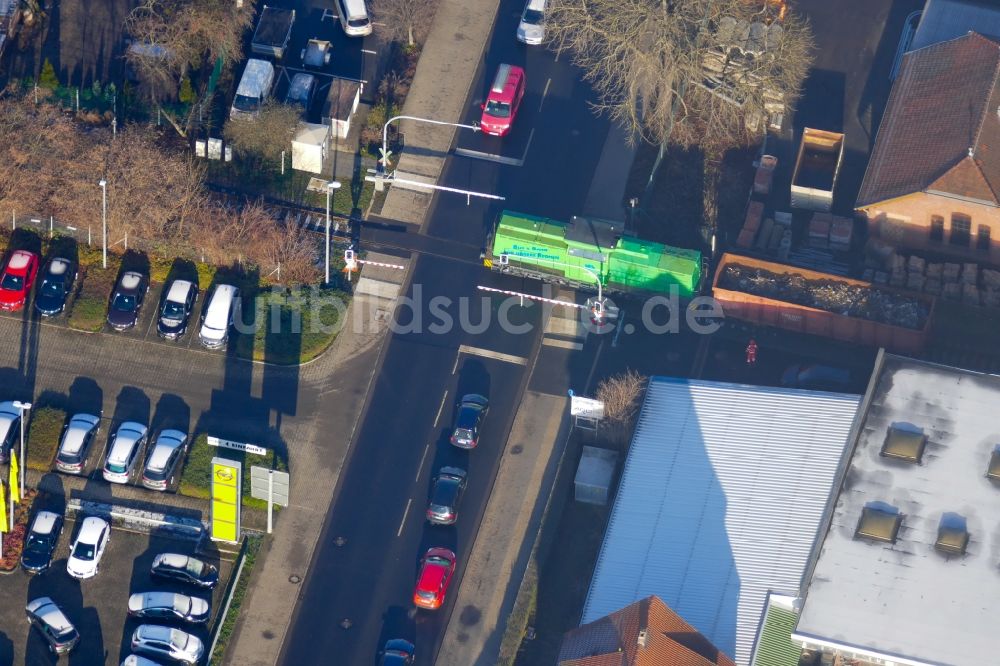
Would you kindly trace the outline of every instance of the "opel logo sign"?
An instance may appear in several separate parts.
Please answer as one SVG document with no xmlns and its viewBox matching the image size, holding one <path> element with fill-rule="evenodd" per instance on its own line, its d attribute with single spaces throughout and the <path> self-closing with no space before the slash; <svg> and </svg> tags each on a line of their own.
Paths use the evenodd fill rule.
<svg viewBox="0 0 1000 666">
<path fill-rule="evenodd" d="M 232 470 L 229 468 L 220 468 L 215 471 L 216 476 L 219 480 L 228 482 L 233 480 L 234 476 Z"/>
</svg>

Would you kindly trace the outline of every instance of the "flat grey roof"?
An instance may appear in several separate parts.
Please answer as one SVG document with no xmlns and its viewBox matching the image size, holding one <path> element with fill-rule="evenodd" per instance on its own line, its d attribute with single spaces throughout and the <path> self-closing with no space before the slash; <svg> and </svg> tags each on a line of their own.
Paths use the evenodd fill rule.
<svg viewBox="0 0 1000 666">
<path fill-rule="evenodd" d="M 995 38 L 1000 36 L 1000 9 L 995 2 L 970 0 L 927 0 L 925 7 L 909 50 L 913 51 L 921 48 L 960 37 L 971 31 L 977 32 L 985 36 Z"/>
<path fill-rule="evenodd" d="M 972 664 L 989 662 L 996 647 L 997 612 L 1000 607 L 1000 488 L 985 477 L 993 452 L 1000 442 L 1000 377 L 988 375 L 882 354 L 875 370 L 854 448 L 832 507 L 830 525 L 819 548 L 811 579 L 806 581 L 805 600 L 794 636 L 811 644 L 832 646 L 862 656 L 878 656 L 903 664 Z M 888 429 L 893 426 L 920 430 L 928 436 L 920 464 L 882 455 Z M 854 536 L 866 506 L 901 513 L 902 521 L 894 543 Z M 965 527 L 969 536 L 966 555 L 948 554 L 934 547 L 941 528 Z"/>
</svg>

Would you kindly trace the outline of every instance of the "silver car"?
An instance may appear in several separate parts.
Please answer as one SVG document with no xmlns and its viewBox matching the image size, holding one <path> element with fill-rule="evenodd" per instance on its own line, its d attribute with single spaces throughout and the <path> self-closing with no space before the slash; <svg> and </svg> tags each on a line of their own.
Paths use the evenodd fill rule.
<svg viewBox="0 0 1000 666">
<path fill-rule="evenodd" d="M 68 653 L 77 645 L 80 637 L 79 633 L 60 608 L 48 597 L 40 597 L 28 603 L 25 610 L 29 622 L 38 629 L 48 645 L 50 650 L 56 655 Z"/>
<path fill-rule="evenodd" d="M 142 476 L 142 484 L 149 489 L 162 491 L 167 489 L 173 482 L 179 466 L 183 459 L 187 449 L 187 434 L 179 430 L 165 429 L 160 432 L 147 460 Z"/>
<path fill-rule="evenodd" d="M 56 458 L 56 468 L 60 471 L 72 474 L 79 474 L 83 472 L 87 456 L 92 444 L 100 430 L 100 417 L 89 414 L 81 413 L 73 416 L 65 427 L 59 449 Z"/>
<path fill-rule="evenodd" d="M 132 594 L 128 601 L 128 615 L 135 618 L 169 620 L 175 620 L 192 623 L 204 623 L 209 619 L 210 611 L 209 603 L 204 599 L 179 593 L 163 591 L 152 591 Z"/>
<path fill-rule="evenodd" d="M 131 641 L 131 648 L 133 652 L 160 658 L 164 658 L 193 666 L 199 662 L 204 652 L 204 645 L 198 637 L 178 629 L 159 625 L 143 624 L 138 627 L 133 634 Z"/>
</svg>

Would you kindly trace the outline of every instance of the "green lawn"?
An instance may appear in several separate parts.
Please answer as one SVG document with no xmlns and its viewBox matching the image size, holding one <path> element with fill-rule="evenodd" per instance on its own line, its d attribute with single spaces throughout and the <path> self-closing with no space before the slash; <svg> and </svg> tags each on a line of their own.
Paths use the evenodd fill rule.
<svg viewBox="0 0 1000 666">
<path fill-rule="evenodd" d="M 224 448 L 208 446 L 206 433 L 195 438 L 182 473 L 179 489 L 180 494 L 205 499 L 210 498 L 211 476 L 211 460 L 216 457 L 242 462 L 243 481 L 242 486 L 244 508 L 266 509 L 267 501 L 255 499 L 250 496 L 250 466 L 261 466 L 287 472 L 287 460 L 272 450 L 266 457 Z"/>
<path fill-rule="evenodd" d="M 350 300 L 348 293 L 336 290 L 306 288 L 260 292 L 256 298 L 244 302 L 243 322 L 255 321 L 252 334 L 237 332 L 232 341 L 238 357 L 279 364 L 297 364 L 311 360 L 326 350 L 336 337 L 341 314 L 345 312 Z"/>
<path fill-rule="evenodd" d="M 31 411 L 26 445 L 27 449 L 27 468 L 43 472 L 49 471 L 60 442 L 62 431 L 67 415 L 65 411 L 52 407 L 42 407 Z"/>
<path fill-rule="evenodd" d="M 231 602 L 225 617 L 220 620 L 222 624 L 219 630 L 219 637 L 214 650 L 210 658 L 210 663 L 221 664 L 230 638 L 237 622 L 246 593 L 253 568 L 262 543 L 262 537 L 258 536 L 247 537 L 246 551 L 244 558 L 244 565 L 241 575 L 234 588 Z"/>
<path fill-rule="evenodd" d="M 109 255 L 108 268 L 104 270 L 98 266 L 93 266 L 85 269 L 81 267 L 80 274 L 80 282 L 77 298 L 70 304 L 69 327 L 79 330 L 90 332 L 98 332 L 103 328 L 107 313 L 108 302 L 118 273 L 120 260 L 116 257 L 113 261 Z"/>
</svg>

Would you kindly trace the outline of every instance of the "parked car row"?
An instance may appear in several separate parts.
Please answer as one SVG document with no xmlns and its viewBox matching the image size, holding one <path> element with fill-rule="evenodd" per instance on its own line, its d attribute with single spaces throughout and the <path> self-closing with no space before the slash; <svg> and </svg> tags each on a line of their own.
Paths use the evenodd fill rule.
<svg viewBox="0 0 1000 666">
<path fill-rule="evenodd" d="M 121 663 L 136 666 L 154 663 L 142 655 L 187 664 L 197 664 L 204 654 L 204 644 L 197 636 L 172 626 L 141 624 L 133 633 L 130 643 L 133 654 Z M 211 608 L 208 600 L 188 594 L 159 590 L 131 593 L 127 603 L 127 613 L 130 618 L 192 625 L 205 624 L 210 618 Z M 89 516 L 82 520 L 77 534 L 71 543 L 66 565 L 67 575 L 80 580 L 90 579 L 98 574 L 100 562 L 110 540 L 111 526 L 103 517 Z M 39 597 L 28 603 L 25 609 L 28 621 L 36 627 L 52 652 L 58 655 L 70 652 L 79 642 L 80 634 L 62 609 L 50 597 Z M 31 524 L 21 558 L 21 567 L 28 574 L 42 574 L 48 570 L 63 527 L 63 517 L 51 511 L 43 510 L 37 512 Z M 173 581 L 209 591 L 217 585 L 220 576 L 217 568 L 194 557 L 177 553 L 160 553 L 154 559 L 149 572 L 154 579 Z"/>
<path fill-rule="evenodd" d="M 102 468 L 102 476 L 109 483 L 127 484 L 136 472 L 141 455 L 149 440 L 148 426 L 135 421 L 126 421 L 121 423 L 108 440 L 107 451 Z M 142 467 L 141 484 L 152 490 L 163 491 L 173 484 L 189 447 L 189 438 L 187 433 L 174 429 L 165 428 L 159 431 Z M 56 469 L 67 474 L 81 474 L 85 470 L 87 458 L 100 430 L 100 417 L 92 414 L 78 413 L 70 417 L 65 426 L 55 460 Z M 0 414 L 5 403 L 0 403 Z"/>
<path fill-rule="evenodd" d="M 174 279 L 165 287 L 157 315 L 157 333 L 163 339 L 176 340 L 184 336 L 198 295 L 198 287 L 190 280 Z M 41 315 L 47 317 L 57 316 L 65 311 L 67 300 L 78 276 L 78 266 L 68 258 L 56 256 L 50 259 L 42 272 L 41 281 L 35 295 L 34 309 Z M 138 271 L 128 270 L 121 274 L 108 302 L 107 324 L 116 331 L 125 331 L 136 325 L 149 288 L 149 277 Z M 27 250 L 15 250 L 10 256 L 0 276 L 0 310 L 11 311 L 21 310 L 27 302 L 39 271 L 39 256 Z M 217 284 L 204 311 L 199 339 L 206 348 L 215 349 L 224 346 L 228 339 L 228 331 L 234 320 L 239 302 L 239 288 L 228 284 Z"/>
</svg>

